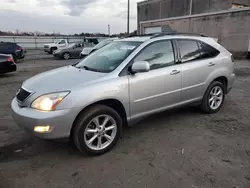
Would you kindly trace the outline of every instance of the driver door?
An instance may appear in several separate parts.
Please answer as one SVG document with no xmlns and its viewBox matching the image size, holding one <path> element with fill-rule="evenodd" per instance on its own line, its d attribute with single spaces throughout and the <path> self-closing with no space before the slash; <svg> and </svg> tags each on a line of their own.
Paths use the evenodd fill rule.
<svg viewBox="0 0 250 188">
<path fill-rule="evenodd" d="M 181 65 L 176 64 L 175 56 L 173 48 L 172 40 L 167 40 L 165 41 L 159 41 L 151 44 L 144 48 L 134 60 L 134 62 L 139 61 L 145 61 L 149 62 L 150 66 L 150 71 L 143 73 L 137 73 L 129 76 L 130 98 L 130 106 L 131 118 L 135 118 L 152 113 L 163 110 L 176 104 L 180 102 L 181 86 Z"/>
</svg>

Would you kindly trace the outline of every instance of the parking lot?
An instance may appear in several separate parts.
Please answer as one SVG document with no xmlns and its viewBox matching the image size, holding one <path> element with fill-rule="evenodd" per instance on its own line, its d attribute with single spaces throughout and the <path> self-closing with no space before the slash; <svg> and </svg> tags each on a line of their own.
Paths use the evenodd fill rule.
<svg viewBox="0 0 250 188">
<path fill-rule="evenodd" d="M 194 188 L 249 188 L 250 182 L 250 67 L 249 61 L 236 61 L 236 68 L 237 80 L 232 91 L 226 98 L 225 104 L 219 113 L 211 115 L 203 114 L 195 107 L 189 107 L 168 111 L 149 117 L 133 127 L 125 129 L 123 136 L 116 147 L 110 152 L 104 155 L 96 157 L 89 157 L 81 155 L 72 144 L 65 141 L 47 141 L 34 138 L 16 125 L 11 116 L 10 102 L 23 81 L 32 76 L 45 71 L 76 62 L 78 60 L 55 60 L 48 55 L 43 54 L 41 59 L 39 55 L 28 57 L 25 61 L 19 63 L 17 72 L 0 76 L 0 188 L 26 188 L 30 187 L 43 188 L 67 188 L 74 187 L 85 188 L 89 187 L 97 188 L 101 187 L 108 188 L 141 188 L 152 187 L 159 188 L 163 187 Z"/>
</svg>

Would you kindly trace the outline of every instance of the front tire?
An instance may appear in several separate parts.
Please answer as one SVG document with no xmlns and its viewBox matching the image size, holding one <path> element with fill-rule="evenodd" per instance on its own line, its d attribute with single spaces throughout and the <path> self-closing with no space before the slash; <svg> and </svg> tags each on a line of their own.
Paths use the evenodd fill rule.
<svg viewBox="0 0 250 188">
<path fill-rule="evenodd" d="M 202 100 L 201 108 L 203 112 L 212 114 L 213 113 L 217 113 L 221 108 L 224 102 L 225 96 L 225 87 L 221 82 L 215 81 L 211 83 L 207 89 L 207 90 Z"/>
<path fill-rule="evenodd" d="M 105 153 L 112 149 L 115 146 L 119 139 L 121 134 L 123 125 L 122 124 L 122 120 L 120 116 L 116 111 L 111 108 L 107 106 L 101 105 L 94 105 L 83 112 L 78 118 L 73 128 L 72 135 L 73 140 L 75 145 L 80 152 L 92 155 L 100 155 Z"/>
<path fill-rule="evenodd" d="M 51 47 L 53 48 L 50 48 L 49 54 L 53 54 L 54 51 L 58 49 L 55 47 Z"/>
</svg>

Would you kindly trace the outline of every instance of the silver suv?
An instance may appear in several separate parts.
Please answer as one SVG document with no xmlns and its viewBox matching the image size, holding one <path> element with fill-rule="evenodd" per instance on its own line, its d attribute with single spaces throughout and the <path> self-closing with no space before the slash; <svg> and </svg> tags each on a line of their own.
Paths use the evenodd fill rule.
<svg viewBox="0 0 250 188">
<path fill-rule="evenodd" d="M 24 82 L 12 102 L 13 117 L 18 124 L 36 136 L 45 139 L 70 138 L 81 152 L 98 155 L 107 152 L 116 144 L 120 137 L 124 126 L 131 125 L 139 118 L 169 109 L 193 103 L 198 103 L 203 111 L 209 113 L 215 113 L 219 111 L 224 101 L 225 96 L 230 90 L 235 80 L 234 65 L 232 55 L 212 38 L 200 36 L 173 34 L 161 34 L 149 36 L 128 38 L 115 41 L 100 49 L 78 63 L 46 72 L 33 77 Z"/>
</svg>

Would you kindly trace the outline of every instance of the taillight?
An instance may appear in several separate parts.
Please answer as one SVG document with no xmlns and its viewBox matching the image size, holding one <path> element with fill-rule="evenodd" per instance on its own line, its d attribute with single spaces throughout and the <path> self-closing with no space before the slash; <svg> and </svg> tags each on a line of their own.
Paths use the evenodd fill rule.
<svg viewBox="0 0 250 188">
<path fill-rule="evenodd" d="M 18 51 L 22 51 L 24 49 L 20 47 L 19 47 L 15 50 Z"/>
<path fill-rule="evenodd" d="M 15 63 L 13 59 L 14 58 L 9 57 L 8 59 L 7 57 L 7 61 L 13 63 Z"/>
<path fill-rule="evenodd" d="M 231 61 L 234 62 L 234 58 L 232 54 L 231 55 Z"/>
</svg>

